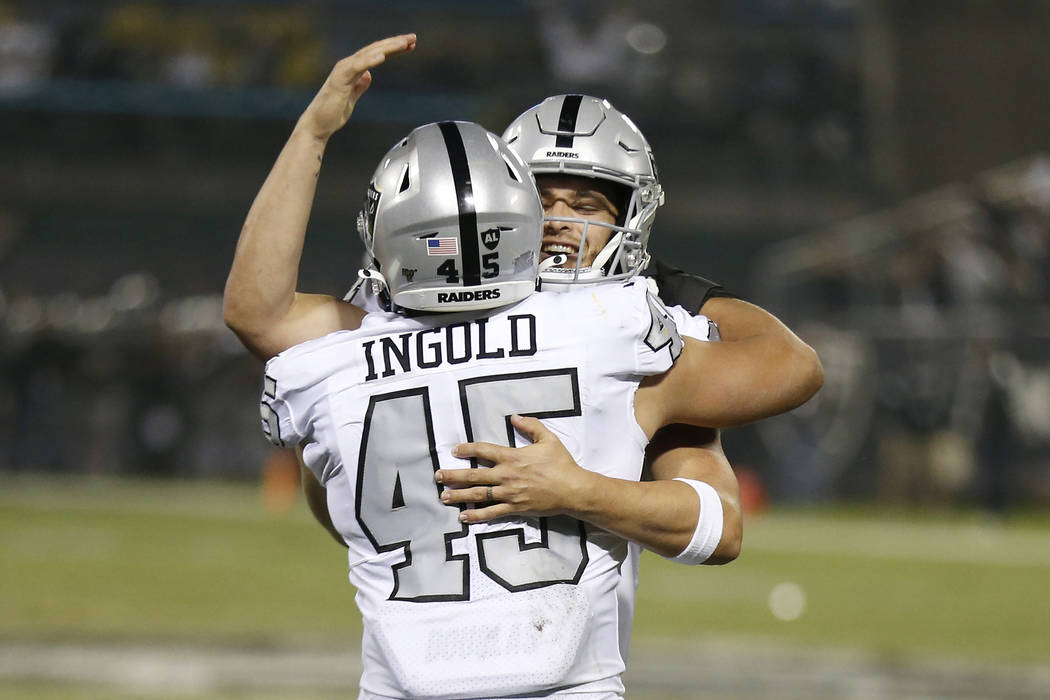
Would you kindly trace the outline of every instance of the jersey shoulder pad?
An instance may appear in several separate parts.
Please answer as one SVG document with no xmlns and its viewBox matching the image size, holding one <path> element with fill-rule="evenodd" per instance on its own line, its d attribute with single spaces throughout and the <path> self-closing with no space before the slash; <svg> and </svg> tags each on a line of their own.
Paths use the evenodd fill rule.
<svg viewBox="0 0 1050 700">
<path fill-rule="evenodd" d="M 649 329 L 645 336 L 645 344 L 655 353 L 667 348 L 672 361 L 676 361 L 682 352 L 683 342 L 674 320 L 661 300 L 647 289 L 646 294 L 646 301 L 649 314 Z"/>
<path fill-rule="evenodd" d="M 338 352 L 337 345 L 352 331 L 342 331 L 308 341 L 288 349 L 269 360 L 265 366 L 260 407 L 261 426 L 264 434 L 271 442 L 280 447 L 291 447 L 302 441 L 309 429 L 310 420 L 325 391 L 327 377 L 340 369 L 338 362 L 346 355 Z"/>
</svg>

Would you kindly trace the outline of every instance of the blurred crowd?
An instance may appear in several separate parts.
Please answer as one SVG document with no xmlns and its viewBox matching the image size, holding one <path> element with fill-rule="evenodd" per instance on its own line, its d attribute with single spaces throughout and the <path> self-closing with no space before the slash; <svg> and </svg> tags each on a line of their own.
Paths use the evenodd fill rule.
<svg viewBox="0 0 1050 700">
<path fill-rule="evenodd" d="M 238 341 L 222 326 L 220 294 L 164 299 L 155 278 L 141 271 L 118 278 L 106 294 L 86 298 L 72 292 L 43 297 L 20 296 L 10 300 L 0 296 L 2 350 L 0 358 L 0 462 L 6 469 L 186 477 L 239 478 L 256 476 L 268 450 L 259 436 L 256 401 L 262 366 L 246 356 Z"/>
<path fill-rule="evenodd" d="M 88 79 L 149 82 L 189 87 L 247 85 L 313 86 L 324 69 L 322 43 L 308 10 L 296 4 L 246 6 L 236 14 L 216 12 L 206 4 L 150 2 L 76 3 L 45 1 L 31 4 L 8 2 L 0 5 L 0 86 L 7 89 L 29 86 L 55 79 Z"/>
<path fill-rule="evenodd" d="M 879 499 L 887 503 L 933 505 L 974 503 L 998 514 L 1017 504 L 1050 502 L 1050 158 L 1041 156 L 976 182 L 956 185 L 828 230 L 790 240 L 769 250 L 757 269 L 766 279 L 757 301 L 771 307 L 821 353 L 827 377 L 824 389 L 808 404 L 789 415 L 727 434 L 727 445 L 736 462 L 757 472 L 774 498 L 799 501 L 835 498 Z M 121 276 L 105 294 L 86 298 L 74 293 L 0 298 L 0 426 L 0 460 L 8 468 L 238 477 L 257 475 L 270 452 L 260 437 L 254 408 L 262 369 L 221 324 L 220 293 L 176 298 L 167 297 L 150 273 Z"/>
<path fill-rule="evenodd" d="M 850 0 L 812 0 L 790 3 L 762 0 L 744 2 L 668 0 L 646 8 L 623 0 L 511 0 L 494 4 L 477 0 L 433 0 L 413 3 L 412 27 L 406 27 L 404 9 L 356 0 L 332 3 L 165 0 L 103 0 L 86 4 L 67 0 L 1 0 L 0 5 L 0 102 L 29 110 L 43 105 L 75 110 L 144 110 L 151 114 L 201 112 L 214 115 L 220 104 L 239 116 L 259 108 L 259 89 L 271 103 L 281 103 L 280 91 L 296 96 L 316 89 L 334 61 L 376 37 L 412 28 L 426 37 L 426 59 L 404 63 L 384 79 L 382 90 L 403 91 L 406 109 L 413 96 L 432 95 L 453 104 L 476 105 L 477 113 L 464 115 L 498 129 L 531 101 L 559 91 L 587 91 L 607 97 L 641 123 L 661 122 L 676 145 L 663 149 L 662 163 L 696 177 L 702 173 L 677 160 L 682 152 L 701 153 L 720 178 L 782 181 L 805 178 L 834 184 L 864 176 L 855 163 L 864 150 L 856 25 L 857 3 Z M 294 101 L 281 114 L 293 118 L 301 105 Z M 465 26 L 480 40 L 462 40 Z M 62 101 L 74 90 L 79 105 Z M 148 104 L 137 98 L 148 85 Z M 230 95 L 239 95 L 244 104 L 232 105 Z M 212 102 L 192 98 L 207 94 Z"/>
<path fill-rule="evenodd" d="M 1048 501 L 1050 491 L 1050 156 L 1040 156 L 1011 164 L 967 182 L 952 184 L 895 206 L 770 249 L 759 269 L 765 276 L 765 295 L 779 299 L 796 325 L 809 332 L 824 361 L 828 381 L 816 400 L 790 417 L 764 427 L 769 440 L 799 439 L 807 450 L 793 468 L 786 457 L 781 470 L 799 496 L 850 491 L 899 503 L 949 504 L 969 500 L 996 512 L 1020 501 Z"/>
</svg>

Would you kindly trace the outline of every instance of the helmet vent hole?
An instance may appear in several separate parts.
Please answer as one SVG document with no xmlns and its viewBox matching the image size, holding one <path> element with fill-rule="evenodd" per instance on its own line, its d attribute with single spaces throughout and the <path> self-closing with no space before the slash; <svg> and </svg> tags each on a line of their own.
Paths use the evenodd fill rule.
<svg viewBox="0 0 1050 700">
<path fill-rule="evenodd" d="M 512 179 L 516 182 L 522 182 L 522 179 L 520 175 L 516 170 L 508 159 L 504 155 L 504 161 L 507 168 L 508 173 Z"/>
<path fill-rule="evenodd" d="M 409 189 L 410 185 L 411 185 L 408 167 L 404 171 L 401 182 L 399 188 L 399 193 L 402 193 Z"/>
<path fill-rule="evenodd" d="M 627 153 L 634 153 L 639 151 L 640 149 L 631 147 L 622 141 L 618 141 L 618 145 Z"/>
</svg>

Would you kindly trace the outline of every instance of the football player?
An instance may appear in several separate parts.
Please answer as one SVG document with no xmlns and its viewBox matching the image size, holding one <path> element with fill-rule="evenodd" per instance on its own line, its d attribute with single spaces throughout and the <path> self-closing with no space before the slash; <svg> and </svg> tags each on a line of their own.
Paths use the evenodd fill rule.
<svg viewBox="0 0 1050 700">
<path fill-rule="evenodd" d="M 528 164 L 538 183 L 545 212 L 542 258 L 561 255 L 567 262 L 546 268 L 540 277 L 543 290 L 561 290 L 642 274 L 654 279 L 665 302 L 703 313 L 716 322 L 722 339 L 751 361 L 748 373 L 739 377 L 738 408 L 757 419 L 781 413 L 805 402 L 822 385 L 822 370 L 815 352 L 768 312 L 732 296 L 716 284 L 650 258 L 647 245 L 655 215 L 664 198 L 649 143 L 630 119 L 603 99 L 580 95 L 553 96 L 517 117 L 505 131 L 503 137 Z M 734 559 L 740 549 L 742 526 L 737 483 L 715 430 L 675 425 L 660 432 L 647 452 L 647 471 L 655 481 L 689 476 L 713 484 L 720 494 L 726 514 L 723 542 L 705 564 L 720 564 Z M 471 513 L 476 519 L 543 510 L 550 505 L 540 494 L 546 495 L 545 486 L 577 475 L 557 441 L 536 426 L 541 445 L 515 452 L 488 446 L 463 446 L 464 456 L 502 457 L 508 466 L 534 465 L 532 470 L 508 469 L 485 473 L 490 480 L 505 474 L 516 486 L 498 490 L 514 501 Z M 664 555 L 664 538 L 651 539 L 645 532 L 627 532 L 613 518 L 609 525 L 619 533 Z M 466 471 L 445 473 L 446 484 L 463 488 L 478 474 Z M 474 490 L 453 494 L 455 502 L 469 502 L 481 492 Z"/>
<path fill-rule="evenodd" d="M 542 257 L 567 256 L 566 264 L 547 268 L 541 275 L 542 289 L 567 289 L 637 274 L 653 279 L 664 302 L 706 315 L 716 323 L 722 340 L 750 358 L 754 371 L 738 378 L 739 398 L 750 405 L 756 419 L 783 412 L 806 402 L 823 384 L 823 371 L 815 352 L 777 319 L 760 308 L 733 297 L 720 286 L 651 258 L 646 247 L 657 209 L 665 200 L 649 143 L 633 122 L 606 100 L 577 94 L 553 96 L 518 116 L 502 136 L 527 163 L 536 178 L 545 210 Z M 507 515 L 558 511 L 584 518 L 631 540 L 630 555 L 623 567 L 622 618 L 631 621 L 641 546 L 671 557 L 681 538 L 669 537 L 667 531 L 697 516 L 651 520 L 615 517 L 631 504 L 623 501 L 595 516 L 593 506 L 585 501 L 566 505 L 564 484 L 585 475 L 554 435 L 536 421 L 530 427 L 534 445 L 516 449 L 482 443 L 458 446 L 463 458 L 484 458 L 495 466 L 484 474 L 500 501 L 470 512 L 476 522 Z M 652 480 L 649 493 L 667 488 L 668 480 L 687 478 L 712 485 L 722 501 L 724 523 L 721 541 L 709 558 L 695 563 L 724 564 L 739 554 L 743 532 L 738 482 L 723 451 L 718 430 L 676 424 L 660 430 L 646 449 L 646 478 Z M 442 471 L 443 482 L 452 488 L 450 503 L 478 503 L 483 495 L 471 485 L 482 475 L 470 470 Z M 622 653 L 626 659 L 630 636 L 629 623 L 621 628 Z M 684 508 L 689 504 L 669 499 Z"/>
<path fill-rule="evenodd" d="M 617 579 L 627 550 L 625 539 L 567 516 L 505 519 L 498 523 L 472 523 L 468 509 L 455 505 L 439 484 L 455 444 L 470 441 L 515 445 L 515 428 L 536 434 L 537 424 L 516 414 L 542 417 L 575 459 L 594 469 L 576 497 L 609 504 L 605 491 L 626 502 L 622 518 L 691 519 L 687 535 L 668 547 L 685 560 L 704 560 L 720 542 L 722 508 L 715 490 L 695 480 L 679 480 L 641 504 L 629 494 L 639 483 L 643 446 L 659 427 L 676 421 L 724 427 L 744 420 L 730 399 L 736 359 L 716 344 L 682 340 L 671 317 L 640 279 L 564 294 L 534 294 L 543 208 L 525 164 L 497 138 L 476 125 L 448 122 L 419 129 L 387 153 L 373 179 L 362 227 L 378 269 L 366 274 L 383 287 L 395 312 L 370 314 L 335 297 L 297 293 L 297 271 L 321 157 L 332 134 L 344 125 L 371 80 L 370 68 L 415 47 L 414 34 L 378 41 L 337 64 L 293 131 L 247 214 L 227 283 L 223 318 L 255 355 L 268 359 L 263 401 L 263 427 L 278 445 L 302 445 L 305 462 L 327 490 L 328 509 L 350 553 L 351 576 L 365 623 L 362 697 L 483 697 L 573 689 L 581 697 L 618 697 L 622 694 Z M 710 329 L 705 319 L 681 319 L 701 339 Z M 479 487 L 491 502 L 502 496 L 491 483 Z M 687 505 L 683 514 L 660 502 L 666 497 Z"/>
<path fill-rule="evenodd" d="M 658 208 L 665 201 L 650 145 L 634 122 L 604 99 L 575 94 L 550 97 L 522 113 L 505 130 L 503 138 L 528 164 L 536 178 L 545 209 L 543 256 L 568 255 L 568 264 L 546 269 L 541 277 L 543 289 L 560 289 L 638 274 L 653 278 L 663 301 L 706 316 L 717 324 L 721 340 L 752 359 L 751 371 L 740 379 L 738 399 L 749 404 L 755 419 L 782 413 L 806 402 L 823 384 L 823 372 L 817 354 L 775 317 L 756 306 L 736 298 L 719 285 L 650 257 L 648 241 Z M 716 435 L 708 431 L 688 431 L 696 439 L 711 438 L 710 448 L 722 452 Z M 658 471 L 663 471 L 656 448 L 648 452 Z M 675 429 L 675 434 L 683 439 L 688 433 Z"/>
<path fill-rule="evenodd" d="M 566 288 L 574 284 L 591 283 L 639 269 L 656 280 L 662 297 L 693 311 L 702 310 L 719 324 L 722 338 L 751 361 L 748 373 L 739 377 L 740 389 L 735 395 L 757 419 L 780 413 L 803 403 L 822 385 L 822 372 L 817 354 L 774 317 L 758 307 L 732 297 L 720 286 L 649 258 L 646 245 L 657 207 L 664 202 L 649 144 L 634 124 L 606 101 L 579 95 L 565 95 L 550 98 L 518 117 L 503 135 L 531 166 L 543 189 L 546 214 L 544 255 L 567 254 L 569 266 L 549 269 L 543 275 L 545 289 Z M 711 483 L 720 494 L 725 512 L 724 539 L 705 564 L 722 564 L 736 557 L 742 542 L 742 520 L 738 486 L 715 430 L 676 426 L 660 431 L 647 451 L 647 475 L 656 482 L 684 475 Z M 325 509 L 325 495 L 308 470 L 302 469 L 303 488 L 311 511 L 341 545 Z M 514 460 L 549 460 L 553 468 L 565 455 L 553 439 L 514 456 Z M 367 308 L 375 308 L 375 298 L 366 293 L 347 296 Z M 659 544 L 636 532 L 641 544 L 664 554 Z M 515 506 L 526 513 L 533 504 L 524 499 Z M 450 485 L 471 473 L 449 474 Z M 621 225 L 599 228 L 598 223 Z"/>
</svg>

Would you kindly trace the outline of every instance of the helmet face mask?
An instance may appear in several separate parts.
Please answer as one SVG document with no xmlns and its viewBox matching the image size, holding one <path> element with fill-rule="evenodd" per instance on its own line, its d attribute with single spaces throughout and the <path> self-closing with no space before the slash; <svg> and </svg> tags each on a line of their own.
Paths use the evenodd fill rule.
<svg viewBox="0 0 1050 700">
<path fill-rule="evenodd" d="M 608 240 L 587 265 L 583 265 L 583 256 L 577 253 L 575 263 L 544 266 L 540 268 L 540 289 L 544 291 L 564 291 L 570 286 L 576 284 L 594 284 L 635 275 L 645 268 L 649 261 L 649 254 L 637 239 L 636 231 L 619 225 L 595 222 L 589 219 L 574 217 L 546 216 L 543 221 L 550 223 L 565 223 L 578 226 L 581 230 L 579 250 L 586 250 L 589 236 L 593 235 L 592 228 L 608 229 L 610 233 Z"/>
<path fill-rule="evenodd" d="M 525 163 L 497 137 L 476 124 L 465 122 L 444 122 L 418 127 L 383 157 L 371 181 L 363 210 L 358 217 L 358 230 L 380 274 L 369 278 L 385 285 L 393 306 L 425 311 L 455 311 L 490 308 L 516 302 L 535 291 L 543 209 L 533 179 Z"/>
<path fill-rule="evenodd" d="M 647 243 L 657 208 L 663 204 L 664 198 L 649 144 L 634 124 L 607 101 L 583 95 L 561 95 L 551 97 L 520 115 L 504 132 L 503 137 L 510 147 L 527 162 L 532 173 L 539 179 L 544 175 L 569 175 L 609 182 L 628 188 L 629 196 L 617 226 L 600 225 L 613 230 L 609 243 L 618 247 L 613 251 L 602 251 L 596 259 L 604 259 L 604 264 L 581 267 L 578 261 L 571 277 L 563 269 L 549 268 L 540 273 L 542 288 L 548 289 L 550 284 L 593 283 L 597 281 L 622 278 L 637 274 L 648 264 Z M 578 223 L 585 220 L 550 216 L 544 221 Z"/>
</svg>

